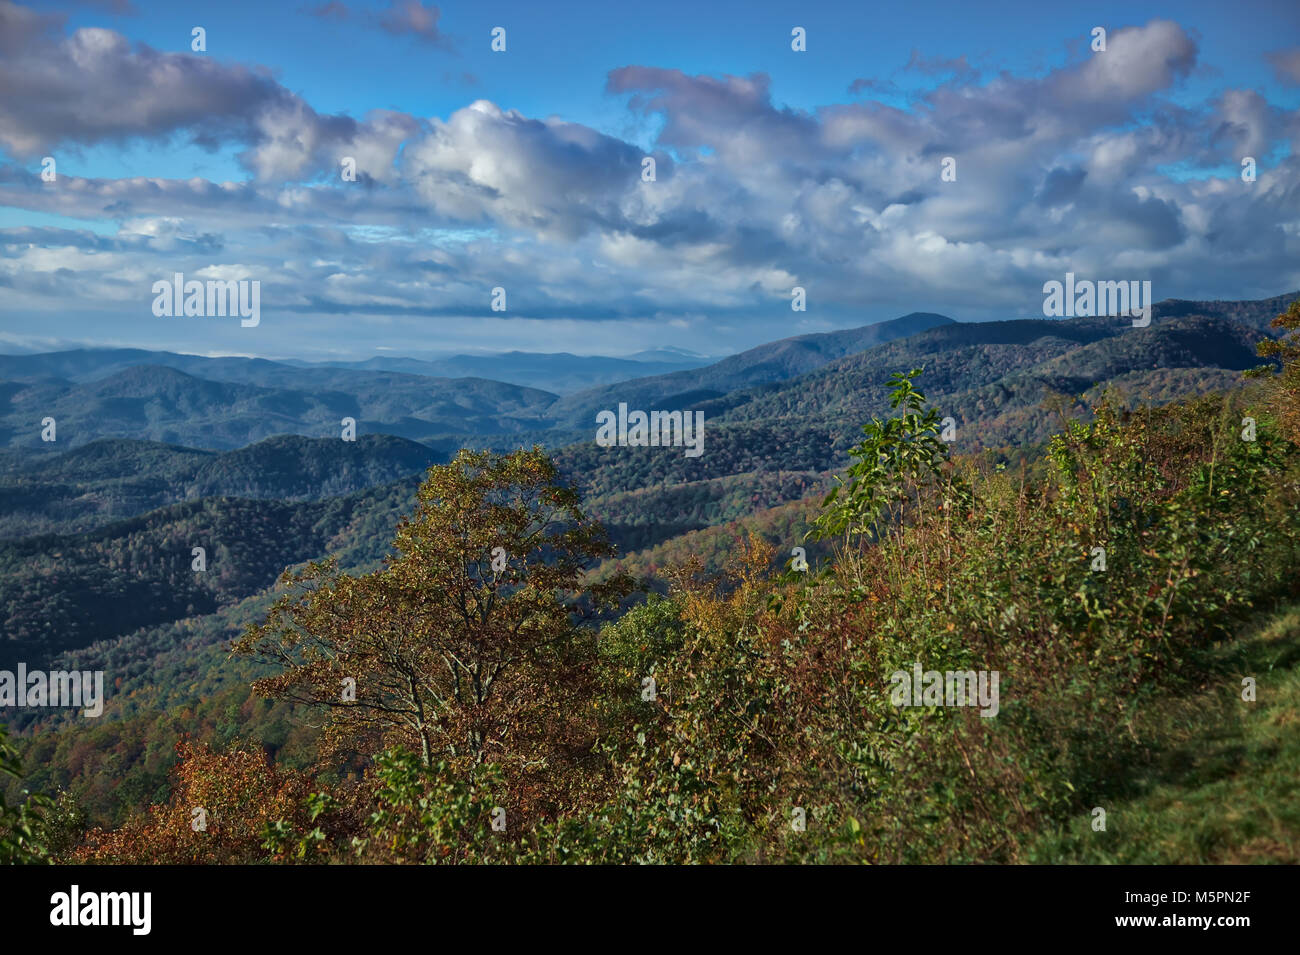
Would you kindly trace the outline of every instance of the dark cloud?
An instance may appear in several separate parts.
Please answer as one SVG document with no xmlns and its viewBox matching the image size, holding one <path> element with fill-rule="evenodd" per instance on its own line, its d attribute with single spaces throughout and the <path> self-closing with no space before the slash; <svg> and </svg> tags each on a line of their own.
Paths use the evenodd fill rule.
<svg viewBox="0 0 1300 955">
<path fill-rule="evenodd" d="M 0 52 L 7 54 L 0 62 L 0 146 L 16 157 L 29 158 L 55 153 L 61 147 L 136 140 L 168 141 L 176 135 L 212 151 L 233 146 L 245 147 L 240 158 L 259 179 L 294 179 L 337 168 L 344 155 L 365 160 L 364 170 L 380 180 L 391 178 L 390 167 L 400 143 L 420 130 L 420 122 L 411 117 L 378 110 L 362 122 L 343 115 L 319 115 L 309 104 L 280 85 L 267 69 L 222 63 L 203 54 L 159 52 L 143 44 L 132 46 L 122 35 L 107 29 L 87 28 L 62 36 L 63 18 L 38 16 L 5 0 L 0 0 Z"/>
<path fill-rule="evenodd" d="M 36 16 L 4 0 L 0 0 L 0 29 L 6 55 L 0 67 L 0 145 L 17 156 L 35 156 L 64 144 L 91 144 L 140 138 L 164 138 L 181 131 L 201 142 L 253 141 L 256 117 L 265 111 L 305 105 L 278 85 L 268 71 L 221 64 L 204 56 L 160 52 L 142 44 L 133 48 L 118 32 L 88 27 L 63 38 L 59 19 Z"/>
<path fill-rule="evenodd" d="M 1087 175 L 1085 170 L 1077 168 L 1070 169 L 1057 167 L 1049 171 L 1035 196 L 1035 201 L 1044 206 L 1054 206 L 1068 203 L 1076 197 Z"/>
<path fill-rule="evenodd" d="M 616 94 L 631 93 L 630 108 L 639 112 L 663 114 L 665 124 L 659 138 L 665 145 L 690 148 L 707 147 L 730 152 L 738 161 L 758 150 L 777 150 L 786 155 L 808 155 L 814 148 L 820 132 L 814 118 L 789 109 L 776 109 L 771 102 L 769 77 L 761 72 L 745 77 L 690 76 L 679 70 L 630 65 L 608 73 L 606 91 Z"/>
</svg>

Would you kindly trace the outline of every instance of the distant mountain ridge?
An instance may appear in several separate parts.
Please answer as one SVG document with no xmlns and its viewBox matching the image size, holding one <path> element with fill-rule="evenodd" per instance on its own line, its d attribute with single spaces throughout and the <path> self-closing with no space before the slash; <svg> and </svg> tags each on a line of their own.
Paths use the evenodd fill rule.
<svg viewBox="0 0 1300 955">
<path fill-rule="evenodd" d="M 281 434 L 232 451 L 219 452 L 130 439 L 101 439 L 55 455 L 34 456 L 17 450 L 0 451 L 0 540 L 40 533 L 76 533 L 183 501 L 213 497 L 309 501 L 353 493 L 424 472 L 429 466 L 446 460 L 446 455 L 423 445 L 392 435 L 362 434 L 354 441 Z"/>
<path fill-rule="evenodd" d="M 1263 335 L 1250 327 L 1220 317 L 1190 314 L 1153 322 L 1148 328 L 1131 328 L 1106 317 L 1055 321 L 1023 320 L 945 326 L 840 359 L 792 381 L 736 392 L 703 406 L 716 427 L 795 419 L 852 433 L 865 419 L 887 412 L 885 381 L 893 371 L 923 367 L 918 386 L 946 414 L 953 411 L 959 426 L 980 427 L 966 438 L 980 447 L 1038 439 L 1036 432 L 1011 435 L 987 427 L 987 412 L 1008 405 L 1031 409 L 1050 391 L 1073 397 L 1122 376 L 1146 375 L 1148 383 L 1186 369 L 1221 379 L 1220 372 L 1239 378 L 1241 371 L 1260 364 L 1253 346 Z M 1173 390 L 1186 394 L 1191 383 L 1185 380 Z"/>
<path fill-rule="evenodd" d="M 860 379 L 835 383 L 836 391 L 875 388 L 892 372 L 965 349 L 959 362 L 989 373 L 971 387 L 986 387 L 1005 375 L 1060 357 L 1079 347 L 1110 338 L 1132 344 L 1160 341 L 1152 355 L 1110 348 L 1108 360 L 1096 363 L 1097 350 L 1081 353 L 1089 368 L 1043 369 L 1061 390 L 1082 390 L 1091 376 L 1129 375 L 1161 368 L 1225 369 L 1221 346 L 1238 353 L 1253 346 L 1248 333 L 1267 332 L 1269 322 L 1300 292 L 1251 302 L 1196 302 L 1169 300 L 1154 305 L 1152 330 L 1132 328 L 1128 320 L 1109 318 L 958 323 L 937 313 L 917 312 L 870 326 L 780 339 L 708 364 L 594 386 L 566 394 L 477 377 L 441 377 L 390 368 L 435 369 L 433 363 L 395 357 L 373 359 L 360 368 L 230 357 L 216 358 L 132 349 L 84 350 L 0 357 L 0 444 L 50 454 L 106 437 L 143 439 L 197 448 L 232 450 L 281 433 L 326 438 L 339 434 L 343 418 L 355 418 L 358 434 L 389 434 L 424 444 L 443 455 L 463 446 L 506 448 L 536 442 L 554 447 L 571 443 L 594 426 L 596 413 L 625 403 L 638 410 L 696 409 L 732 420 L 768 392 L 788 392 L 786 408 L 806 404 L 793 391 L 819 381 L 819 370 L 861 357 Z M 1190 321 L 1184 355 L 1160 329 Z M 522 362 L 588 361 L 578 356 L 509 353 Z M 56 418 L 59 441 L 53 445 L 40 441 L 41 420 Z M 836 412 L 826 405 L 818 417 Z M 1184 374 L 1179 389 L 1191 385 Z"/>
<path fill-rule="evenodd" d="M 40 420 L 54 416 L 63 448 L 104 437 L 136 438 L 226 451 L 276 434 L 295 433 L 320 438 L 338 432 L 342 417 L 354 417 L 359 433 L 387 433 L 445 449 L 476 437 L 509 443 L 509 435 L 586 426 L 586 409 L 613 394 L 635 394 L 662 407 L 675 407 L 736 388 L 793 377 L 841 355 L 951 320 L 921 312 L 887 322 L 841 331 L 800 336 L 769 343 L 699 368 L 672 365 L 678 370 L 584 390 L 568 396 L 484 378 L 445 378 L 394 370 L 286 363 L 244 357 L 208 357 L 130 349 L 86 349 L 42 354 L 0 356 L 0 397 L 8 398 L 8 413 L 0 412 L 0 443 L 45 451 L 58 450 L 40 442 Z M 372 359 L 407 367 L 431 365 L 411 359 Z"/>
<path fill-rule="evenodd" d="M 711 359 L 671 350 L 656 350 L 628 358 L 615 358 L 599 356 L 579 356 L 567 353 L 531 353 L 514 351 L 491 355 L 456 355 L 448 358 L 429 360 L 381 356 L 362 361 L 308 363 L 304 362 L 285 362 L 300 367 L 316 367 L 323 366 L 399 372 L 446 378 L 479 377 L 562 394 L 594 386 L 706 365 Z"/>
<path fill-rule="evenodd" d="M 378 356 L 358 361 L 332 361 L 276 360 L 232 356 L 210 357 L 140 349 L 79 349 L 49 353 L 0 355 L 0 378 L 26 379 L 52 377 L 84 383 L 145 363 L 174 368 L 199 377 L 268 386 L 302 385 L 312 374 L 327 369 L 406 374 L 438 379 L 481 378 L 560 394 L 596 385 L 690 368 L 710 363 L 713 359 L 669 348 L 637 354 L 641 357 L 622 358 L 514 351 L 491 355 L 460 355 L 431 360 L 394 356 Z"/>
<path fill-rule="evenodd" d="M 340 436 L 343 418 L 354 418 L 358 434 L 386 433 L 439 446 L 456 444 L 467 436 L 529 431 L 551 425 L 544 412 L 555 400 L 554 394 L 483 379 L 438 379 L 388 372 L 370 372 L 328 368 L 307 370 L 268 363 L 277 370 L 272 374 L 258 365 L 227 366 L 236 377 L 284 381 L 280 388 L 253 382 L 203 378 L 166 365 L 135 364 L 81 383 L 53 377 L 0 381 L 0 395 L 7 400 L 7 409 L 0 410 L 0 443 L 46 452 L 57 451 L 104 437 L 135 438 L 189 446 L 229 450 L 278 434 L 300 434 L 313 437 Z M 41 420 L 55 417 L 57 442 L 51 444 L 40 441 Z"/>
<path fill-rule="evenodd" d="M 577 428 L 574 441 L 555 452 L 562 469 L 577 481 L 594 513 L 607 502 L 638 493 L 637 508 L 653 522 L 701 527 L 722 516 L 716 508 L 700 508 L 705 490 L 730 508 L 746 492 L 755 506 L 773 506 L 796 498 L 846 462 L 846 452 L 868 419 L 889 414 L 887 379 L 896 371 L 923 368 L 918 385 L 936 409 L 957 422 L 956 452 L 1023 448 L 1041 442 L 1060 422 L 1043 404 L 1049 397 L 1083 415 L 1106 389 L 1124 402 L 1156 404 L 1243 385 L 1242 372 L 1263 363 L 1254 349 L 1275 316 L 1300 294 L 1251 303 L 1225 303 L 1216 308 L 1157 307 L 1151 326 L 1135 329 L 1129 321 L 1110 317 L 945 324 L 838 358 L 798 377 L 740 389 L 688 404 L 706 420 L 705 454 L 693 460 L 653 448 L 599 448 Z M 690 504 L 682 489 L 700 488 Z"/>
<path fill-rule="evenodd" d="M 795 378 L 840 357 L 933 328 L 958 324 L 951 318 L 933 313 L 914 312 L 893 320 L 846 330 L 802 335 L 761 345 L 704 367 L 589 389 L 560 398 L 550 409 L 551 416 L 572 427 L 587 427 L 597 411 L 615 408 L 619 402 L 627 402 L 632 408 L 674 410 L 742 388 Z"/>
</svg>

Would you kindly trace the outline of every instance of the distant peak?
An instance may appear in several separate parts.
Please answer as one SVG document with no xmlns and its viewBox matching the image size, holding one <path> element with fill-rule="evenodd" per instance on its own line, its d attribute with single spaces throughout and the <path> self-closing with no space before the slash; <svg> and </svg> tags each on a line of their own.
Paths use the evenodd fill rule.
<svg viewBox="0 0 1300 955">
<path fill-rule="evenodd" d="M 918 311 L 909 313 L 893 320 L 900 323 L 909 322 L 925 321 L 934 324 L 956 324 L 956 320 L 944 315 L 938 313 L 922 312 Z"/>
</svg>

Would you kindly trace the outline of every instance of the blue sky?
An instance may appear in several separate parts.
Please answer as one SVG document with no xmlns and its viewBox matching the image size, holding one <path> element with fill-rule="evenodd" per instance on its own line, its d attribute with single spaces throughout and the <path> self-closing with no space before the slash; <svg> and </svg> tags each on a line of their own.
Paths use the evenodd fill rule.
<svg viewBox="0 0 1300 955">
<path fill-rule="evenodd" d="M 1104 279 L 1152 279 L 1156 297 L 1258 298 L 1300 288 L 1300 5 L 1294 2 L 825 4 L 395 3 L 0 3 L 0 175 L 0 349 L 112 344 L 186 351 L 314 358 L 518 349 L 620 354 L 666 345 L 719 355 L 789 334 L 857 325 L 923 309 L 967 320 L 1041 315 L 1042 284 L 1068 271 Z M 175 273 L 262 282 L 262 323 L 154 316 L 150 285 Z M 356 154 L 361 183 L 340 181 L 339 157 Z M 807 288 L 808 311 L 790 311 L 790 288 Z M 491 288 L 508 290 L 504 314 L 487 308 Z M 642 156 L 657 157 L 657 181 L 640 180 Z M 1089 49 L 1092 27 L 1108 29 L 1108 50 Z M 1242 183 L 1238 163 L 1255 157 L 1259 178 Z M 189 50 L 193 26 L 206 29 L 207 52 Z M 42 157 L 56 158 L 58 179 L 40 181 Z M 957 180 L 939 181 L 943 157 L 956 158 Z M 792 27 L 807 30 L 807 51 L 790 50 Z M 505 53 L 489 49 L 494 26 L 507 29 Z"/>
</svg>

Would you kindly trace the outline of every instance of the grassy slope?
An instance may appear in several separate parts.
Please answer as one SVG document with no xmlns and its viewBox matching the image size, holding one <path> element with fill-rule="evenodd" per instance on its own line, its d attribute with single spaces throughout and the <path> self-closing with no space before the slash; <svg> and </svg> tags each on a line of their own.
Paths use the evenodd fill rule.
<svg viewBox="0 0 1300 955">
<path fill-rule="evenodd" d="M 1135 722 L 1134 733 L 1149 746 L 1150 759 L 1115 782 L 1119 798 L 1097 800 L 1108 811 L 1106 832 L 1092 832 L 1091 817 L 1076 819 L 1065 831 L 1042 835 L 1029 846 L 1031 861 L 1047 863 L 1126 864 L 1173 864 L 1300 863 L 1300 677 L 1300 603 L 1260 617 L 1234 641 L 1218 648 L 1213 661 L 1214 679 L 1198 692 L 1163 701 Z M 1241 701 L 1242 677 L 1255 677 L 1257 702 Z"/>
</svg>

